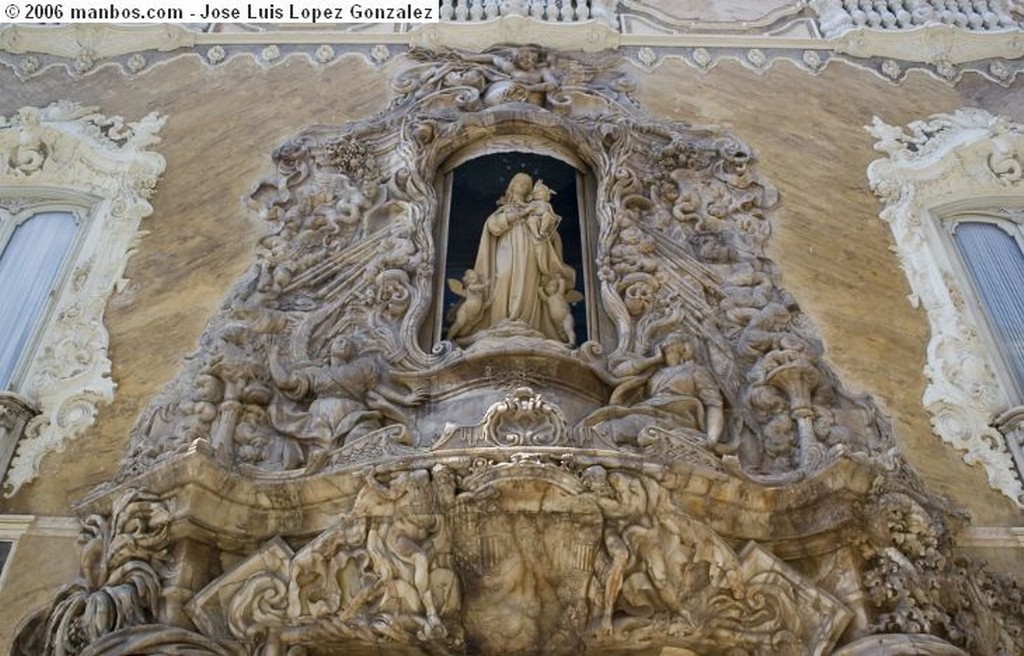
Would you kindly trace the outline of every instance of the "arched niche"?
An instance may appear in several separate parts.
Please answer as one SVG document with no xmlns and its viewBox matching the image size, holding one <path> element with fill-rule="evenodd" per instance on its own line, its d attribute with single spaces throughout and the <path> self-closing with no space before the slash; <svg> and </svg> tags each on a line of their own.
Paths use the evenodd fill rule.
<svg viewBox="0 0 1024 656">
<path fill-rule="evenodd" d="M 424 323 L 421 333 L 423 343 L 435 344 L 447 337 L 454 320 L 454 309 L 460 299 L 449 280 L 461 280 L 466 271 L 474 266 L 486 221 L 514 175 L 521 172 L 530 175 L 534 182 L 541 181 L 552 190 L 551 204 L 559 218 L 558 232 L 565 262 L 576 271 L 575 300 L 571 305 L 576 345 L 591 340 L 603 344 L 612 337 L 611 325 L 599 306 L 595 268 L 596 246 L 599 229 L 596 214 L 596 184 L 593 172 L 575 151 L 556 141 L 531 136 L 529 129 L 520 134 L 501 134 L 469 144 L 454 153 L 438 168 L 434 185 L 438 200 L 438 213 L 434 233 L 437 261 L 432 320 Z"/>
</svg>

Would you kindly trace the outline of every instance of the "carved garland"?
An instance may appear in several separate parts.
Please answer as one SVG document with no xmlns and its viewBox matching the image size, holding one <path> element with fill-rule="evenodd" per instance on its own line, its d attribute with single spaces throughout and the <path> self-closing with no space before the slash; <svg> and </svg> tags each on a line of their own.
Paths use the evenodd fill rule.
<svg viewBox="0 0 1024 656">
<path fill-rule="evenodd" d="M 1002 434 L 991 424 L 1012 404 L 1011 392 L 999 381 L 993 346 L 986 343 L 979 329 L 979 320 L 969 309 L 970 288 L 948 253 L 947 238 L 939 231 L 943 213 L 959 209 L 989 209 L 1024 204 L 1024 127 L 978 109 L 964 109 L 952 115 L 936 115 L 910 124 L 907 130 L 886 124 L 876 117 L 869 131 L 878 141 L 875 148 L 888 156 L 869 165 L 868 175 L 872 188 L 884 205 L 880 217 L 890 225 L 896 240 L 897 251 L 913 292 L 911 302 L 926 309 L 932 332 L 925 371 L 930 382 L 923 399 L 936 433 L 948 443 L 965 452 L 964 462 L 984 466 L 990 485 L 1024 507 L 1024 493 L 1020 473 Z"/>
<path fill-rule="evenodd" d="M 36 476 L 41 458 L 49 450 L 57 450 L 93 423 L 97 403 L 112 400 L 115 384 L 111 379 L 107 349 L 109 337 L 102 318 L 108 298 L 124 281 L 122 277 L 139 222 L 153 210 L 148 201 L 166 164 L 161 155 L 145 150 L 160 140 L 156 135 L 166 120 L 153 113 L 134 123 L 126 123 L 120 116 L 108 117 L 72 102 L 58 102 L 44 108 L 25 107 L 12 117 L 0 117 L 0 221 L 38 207 L 67 209 L 81 215 L 79 246 L 70 256 L 67 281 L 52 307 L 51 320 L 41 331 L 34 356 L 21 377 L 17 392 L 39 408 L 40 414 L 28 422 L 4 483 L 10 495 Z"/>
</svg>

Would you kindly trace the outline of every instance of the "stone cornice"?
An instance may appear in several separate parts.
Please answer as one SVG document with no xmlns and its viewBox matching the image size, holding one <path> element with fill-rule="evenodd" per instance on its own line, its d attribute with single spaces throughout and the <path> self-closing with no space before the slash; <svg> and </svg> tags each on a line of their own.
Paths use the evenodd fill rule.
<svg viewBox="0 0 1024 656">
<path fill-rule="evenodd" d="M 1024 549 L 1024 527 L 1012 526 L 971 526 L 965 528 L 957 535 L 956 542 L 959 547 L 980 548 L 1003 548 Z"/>
<path fill-rule="evenodd" d="M 250 468 L 243 477 L 215 462 L 209 442 L 196 441 L 187 453 L 162 463 L 121 484 L 108 484 L 96 489 L 74 509 L 79 516 L 109 513 L 114 501 L 128 489 L 145 489 L 164 499 L 174 499 L 175 534 L 217 543 L 228 550 L 251 548 L 277 534 L 311 535 L 325 530 L 349 510 L 361 486 L 360 467 L 335 468 L 311 477 L 289 473 L 256 475 Z M 723 537 L 739 544 L 753 539 L 787 560 L 833 549 L 836 542 L 856 539 L 851 530 L 858 520 L 852 499 L 868 493 L 881 472 L 877 464 L 842 455 L 830 468 L 785 488 L 767 486 L 735 473 L 716 472 L 680 463 L 667 469 L 647 463 L 643 458 L 628 459 L 626 466 L 659 476 L 680 508 L 702 518 Z M 499 456 L 497 449 L 464 449 L 444 453 L 448 465 Z M 573 456 L 579 465 L 623 465 L 623 454 L 595 451 Z M 397 458 L 377 468 L 425 466 L 430 457 L 411 455 Z M 519 454 L 555 458 L 565 449 L 536 447 Z M 223 523 L 224 516 L 232 516 L 232 527 Z M 258 525 L 264 530 L 258 535 L 251 528 Z"/>
<path fill-rule="evenodd" d="M 785 26 L 763 27 L 724 23 L 691 24 L 638 31 L 616 30 L 601 20 L 555 23 L 514 15 L 488 21 L 446 22 L 422 25 L 405 31 L 382 32 L 318 29 L 224 32 L 201 32 L 178 25 L 104 25 L 80 24 L 57 26 L 11 25 L 0 28 L 0 63 L 11 67 L 24 79 L 56 66 L 74 75 L 87 75 L 103 65 L 115 65 L 128 74 L 142 74 L 160 62 L 187 55 L 198 56 L 213 66 L 237 55 L 248 55 L 263 65 L 273 65 L 298 54 L 318 65 L 330 65 L 346 52 L 358 52 L 377 65 L 405 47 L 450 47 L 479 50 L 501 43 L 534 43 L 559 49 L 588 51 L 620 49 L 643 67 L 652 68 L 665 58 L 678 59 L 698 69 L 709 70 L 722 60 L 738 61 L 755 72 L 765 70 L 777 61 L 788 61 L 815 75 L 834 59 L 871 70 L 887 80 L 900 81 L 909 70 L 919 70 L 948 82 L 955 82 L 966 72 L 974 72 L 1002 85 L 1010 84 L 1024 66 L 1024 30 L 1010 28 L 981 32 L 934 23 L 906 30 L 850 29 L 824 39 L 808 16 L 795 16 Z"/>
</svg>

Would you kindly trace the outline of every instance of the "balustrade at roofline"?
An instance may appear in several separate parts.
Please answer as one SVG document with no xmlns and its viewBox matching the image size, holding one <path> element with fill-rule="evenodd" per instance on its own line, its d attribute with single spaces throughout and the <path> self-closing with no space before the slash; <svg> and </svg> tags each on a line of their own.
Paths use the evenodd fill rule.
<svg viewBox="0 0 1024 656">
<path fill-rule="evenodd" d="M 323 65 L 337 59 L 332 45 L 407 46 L 482 49 L 500 43 L 529 43 L 561 49 L 602 50 L 633 47 L 664 48 L 769 49 L 781 51 L 828 51 L 861 59 L 888 57 L 900 61 L 951 65 L 994 58 L 1010 60 L 1024 56 L 1024 11 L 1008 0 L 984 0 L 953 11 L 941 0 L 885 0 L 884 6 L 864 0 L 778 0 L 739 20 L 711 19 L 678 14 L 647 2 L 629 0 L 441 0 L 439 23 L 370 26 L 352 25 L 296 27 L 282 24 L 237 25 L 231 24 L 143 25 L 106 24 L 14 25 L 0 27 L 0 55 L 50 55 L 71 60 L 67 66 L 72 73 L 87 73 L 106 61 L 129 55 L 139 55 L 116 62 L 132 74 L 144 71 L 152 62 L 140 53 L 150 50 L 159 53 L 234 46 L 268 46 L 267 52 L 256 53 L 261 63 L 273 64 L 291 54 L 268 47 L 322 45 L 311 57 Z M 26 78 L 55 63 L 38 57 L 5 62 Z M 391 54 L 377 51 L 369 57 L 379 64 Z M 215 53 L 207 58 L 212 65 L 224 60 Z M 1009 82 L 1008 76 L 993 74 L 1001 83 Z"/>
</svg>

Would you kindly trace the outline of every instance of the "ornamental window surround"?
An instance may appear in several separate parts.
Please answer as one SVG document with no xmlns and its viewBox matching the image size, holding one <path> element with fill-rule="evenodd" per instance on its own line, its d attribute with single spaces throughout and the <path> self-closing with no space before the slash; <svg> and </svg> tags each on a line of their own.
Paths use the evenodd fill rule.
<svg viewBox="0 0 1024 656">
<path fill-rule="evenodd" d="M 0 481 L 8 496 L 36 477 L 43 455 L 59 449 L 94 423 L 98 403 L 111 401 L 116 385 L 110 376 L 111 363 L 107 355 L 109 336 L 102 320 L 106 304 L 113 292 L 124 284 L 123 273 L 142 218 L 153 212 L 148 200 L 166 163 L 161 156 L 146 149 L 159 141 L 157 133 L 165 121 L 153 113 L 134 123 L 97 113 L 97 109 L 62 100 L 45 107 L 25 107 L 9 117 L 0 116 L 0 294 L 0 336 L 0 438 Z"/>
<path fill-rule="evenodd" d="M 1021 223 L 1024 210 L 1024 126 L 979 109 L 965 109 L 911 123 L 907 128 L 891 126 L 876 118 L 868 130 L 878 140 L 874 148 L 887 156 L 871 163 L 867 174 L 873 190 L 884 204 L 879 216 L 892 228 L 897 252 L 912 289 L 911 302 L 925 309 L 931 328 L 925 372 L 929 380 L 923 400 L 937 435 L 962 452 L 966 463 L 984 467 L 990 485 L 1024 507 L 1024 392 L 1021 380 L 1022 291 L 1024 263 Z"/>
</svg>

